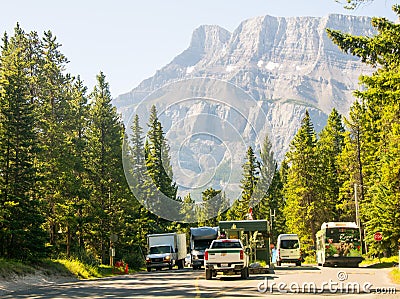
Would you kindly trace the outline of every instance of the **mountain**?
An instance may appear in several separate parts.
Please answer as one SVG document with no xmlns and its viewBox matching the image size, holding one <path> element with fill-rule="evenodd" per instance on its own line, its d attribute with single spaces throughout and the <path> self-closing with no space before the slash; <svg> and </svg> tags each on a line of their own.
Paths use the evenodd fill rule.
<svg viewBox="0 0 400 299">
<path fill-rule="evenodd" d="M 326 35 L 325 28 L 336 29 L 356 35 L 374 35 L 370 17 L 339 15 L 330 15 L 326 17 L 285 17 L 262 16 L 243 21 L 232 33 L 218 26 L 203 25 L 194 30 L 189 47 L 151 77 L 143 81 L 130 92 L 117 97 L 114 102 L 129 128 L 133 113 L 138 113 L 145 129 L 150 105 L 156 104 L 170 145 L 175 179 L 182 190 L 196 188 L 201 191 L 210 186 L 220 189 L 230 184 L 237 191 L 246 147 L 251 144 L 257 150 L 266 133 L 270 136 L 277 160 L 281 162 L 293 137 L 297 131 L 306 109 L 309 111 L 316 130 L 320 130 L 326 123 L 327 116 L 334 107 L 346 116 L 354 99 L 352 92 L 358 88 L 358 78 L 362 73 L 368 74 L 373 71 L 354 57 L 340 51 Z M 233 181 L 227 184 L 227 172 Z"/>
</svg>

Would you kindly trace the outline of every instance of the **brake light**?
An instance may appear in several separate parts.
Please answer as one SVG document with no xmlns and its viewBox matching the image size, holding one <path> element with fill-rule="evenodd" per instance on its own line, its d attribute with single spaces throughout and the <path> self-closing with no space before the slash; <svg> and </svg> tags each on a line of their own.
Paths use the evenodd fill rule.
<svg viewBox="0 0 400 299">
<path fill-rule="evenodd" d="M 207 261 L 208 259 L 208 251 L 205 251 L 204 259 Z"/>
<path fill-rule="evenodd" d="M 240 259 L 243 260 L 244 254 L 243 250 L 240 250 Z"/>
</svg>

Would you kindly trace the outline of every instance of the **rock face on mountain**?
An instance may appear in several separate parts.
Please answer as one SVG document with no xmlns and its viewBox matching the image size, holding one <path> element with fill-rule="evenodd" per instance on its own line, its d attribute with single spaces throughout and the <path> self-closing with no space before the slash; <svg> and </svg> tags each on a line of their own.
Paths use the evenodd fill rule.
<svg viewBox="0 0 400 299">
<path fill-rule="evenodd" d="M 277 160 L 281 161 L 289 147 L 290 142 L 298 129 L 306 109 L 310 112 L 315 128 L 318 132 L 326 123 L 327 116 L 334 107 L 341 113 L 346 115 L 353 100 L 352 92 L 358 88 L 358 77 L 363 73 L 371 73 L 372 69 L 360 63 L 359 59 L 341 52 L 326 35 L 325 28 L 336 29 L 356 35 L 366 35 L 370 36 L 374 34 L 368 17 L 337 15 L 330 15 L 322 18 L 312 17 L 292 17 L 288 18 L 267 16 L 259 17 L 243 21 L 236 30 L 232 33 L 218 26 L 201 26 L 195 30 L 189 47 L 153 76 L 145 80 L 130 92 L 117 97 L 114 102 L 128 126 L 133 112 L 138 113 L 145 128 L 150 105 L 155 104 L 160 112 L 160 118 L 171 142 L 182 144 L 177 147 L 172 144 L 171 149 L 180 149 L 178 156 L 172 158 L 173 166 L 184 168 L 188 177 L 198 174 L 205 168 L 212 167 L 205 162 L 201 165 L 203 153 L 200 149 L 211 141 L 192 129 L 201 126 L 201 132 L 213 132 L 212 136 L 218 136 L 218 126 L 212 121 L 204 119 L 204 115 L 210 115 L 237 128 L 238 133 L 251 144 L 257 144 L 265 134 L 269 134 Z M 213 162 L 220 165 L 228 161 L 227 150 L 220 149 Z M 220 142 L 225 143 L 228 147 L 236 149 L 235 140 L 220 138 Z M 236 151 L 235 158 L 239 164 L 243 163 L 244 153 Z M 224 84 L 211 83 L 210 78 L 231 84 L 228 89 Z M 222 186 L 214 180 L 212 185 L 216 187 Z M 247 121 L 247 125 L 241 122 L 240 117 Z M 242 116 L 234 118 L 237 111 Z M 196 134 L 198 141 L 192 140 Z M 181 186 L 187 184 L 183 179 Z M 187 83 L 182 85 L 179 81 Z"/>
</svg>

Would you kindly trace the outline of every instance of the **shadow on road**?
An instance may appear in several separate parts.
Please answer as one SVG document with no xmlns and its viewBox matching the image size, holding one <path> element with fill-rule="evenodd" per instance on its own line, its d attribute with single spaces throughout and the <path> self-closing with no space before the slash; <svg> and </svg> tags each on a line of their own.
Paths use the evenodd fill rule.
<svg viewBox="0 0 400 299">
<path fill-rule="evenodd" d="M 308 270 L 306 271 L 313 270 L 322 270 L 319 267 L 310 265 L 306 265 L 308 266 L 275 266 L 274 270 L 286 270 L 301 271 Z"/>
</svg>

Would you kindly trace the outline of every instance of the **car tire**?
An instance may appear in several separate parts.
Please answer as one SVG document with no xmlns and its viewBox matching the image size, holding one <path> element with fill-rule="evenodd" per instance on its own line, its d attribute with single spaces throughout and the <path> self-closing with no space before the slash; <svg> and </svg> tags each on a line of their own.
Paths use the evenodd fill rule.
<svg viewBox="0 0 400 299">
<path fill-rule="evenodd" d="M 247 279 L 248 277 L 248 268 L 246 267 L 244 268 L 242 268 L 241 273 L 241 278 L 243 279 Z"/>
<path fill-rule="evenodd" d="M 213 275 L 212 274 L 212 270 L 208 269 L 206 269 L 205 272 L 205 276 L 206 280 L 211 280 Z"/>
</svg>

